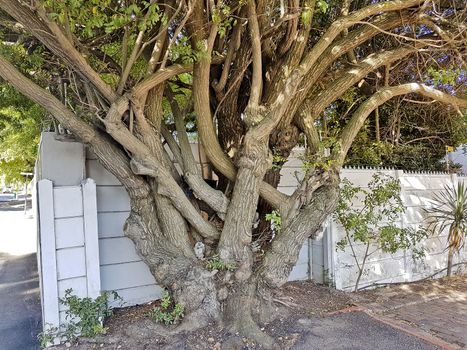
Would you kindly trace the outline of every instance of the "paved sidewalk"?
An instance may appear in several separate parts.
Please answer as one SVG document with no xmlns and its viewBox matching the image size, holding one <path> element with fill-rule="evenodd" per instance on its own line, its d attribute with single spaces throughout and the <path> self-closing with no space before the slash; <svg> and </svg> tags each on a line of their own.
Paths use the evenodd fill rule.
<svg viewBox="0 0 467 350">
<path fill-rule="evenodd" d="M 370 313 L 382 317 L 382 320 L 400 327 L 421 337 L 428 336 L 433 336 L 447 342 L 444 348 L 449 349 L 467 349 L 467 275 L 453 277 L 393 286 L 360 293 L 357 296 L 357 303 L 370 311 Z"/>
<path fill-rule="evenodd" d="M 24 214 L 22 207 L 15 208 L 2 206 L 0 210 L 0 329 L 0 350 L 35 350 L 40 348 L 36 337 L 40 330 L 41 314 L 37 265 L 35 250 L 36 244 L 34 222 L 30 215 Z"/>
</svg>

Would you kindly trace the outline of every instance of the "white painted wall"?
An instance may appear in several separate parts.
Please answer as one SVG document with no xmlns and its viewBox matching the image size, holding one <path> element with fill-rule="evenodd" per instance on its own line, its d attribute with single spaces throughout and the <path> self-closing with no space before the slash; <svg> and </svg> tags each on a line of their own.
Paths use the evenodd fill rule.
<svg viewBox="0 0 467 350">
<path fill-rule="evenodd" d="M 65 289 L 71 288 L 80 296 L 95 296 L 101 291 L 117 291 L 127 305 L 141 304 L 158 298 L 161 292 L 148 268 L 138 255 L 132 242 L 123 235 L 123 225 L 129 213 L 129 199 L 124 189 L 115 177 L 102 167 L 92 154 L 86 151 L 81 143 L 57 140 L 52 133 L 45 133 L 42 138 L 36 177 L 38 184 L 38 209 L 40 221 L 40 242 L 39 260 L 44 323 L 58 324 L 63 317 L 57 298 L 63 295 Z M 342 238 L 344 233 L 336 223 L 330 220 L 316 240 L 307 240 L 300 252 L 299 259 L 288 280 L 303 280 L 311 278 L 319 282 L 328 282 L 340 289 L 350 289 L 356 279 L 356 271 L 348 251 L 336 251 L 336 242 Z M 414 280 L 431 274 L 445 266 L 446 255 L 444 251 L 446 236 L 429 238 L 425 243 L 429 254 L 424 264 L 413 263 L 409 252 L 403 252 L 392 255 L 382 254 L 370 259 L 368 273 L 362 280 L 361 286 L 377 283 Z M 403 190 L 402 197 L 409 210 L 401 220 L 401 225 L 420 225 L 422 217 L 420 210 L 434 193 L 453 181 L 467 181 L 465 177 L 454 177 L 444 174 L 415 174 L 385 170 L 401 180 Z M 302 175 L 300 155 L 303 151 L 298 149 L 282 169 L 279 190 L 290 195 L 295 189 Z M 366 186 L 375 170 L 355 169 L 344 169 L 341 175 L 359 185 Z M 467 261 L 466 250 L 458 260 Z M 199 153 L 193 146 L 196 159 Z"/>
<path fill-rule="evenodd" d="M 447 231 L 439 235 L 434 235 L 422 242 L 426 252 L 426 257 L 420 261 L 414 261 L 410 251 L 400 251 L 394 254 L 384 253 L 375 253 L 368 260 L 363 277 L 360 283 L 360 287 L 367 287 L 377 284 L 411 281 L 418 280 L 432 275 L 445 268 L 447 264 Z M 342 290 L 352 290 L 356 281 L 358 270 L 349 247 L 342 251 L 336 249 L 336 243 L 345 237 L 345 230 L 335 222 L 331 222 L 328 226 L 324 235 L 313 242 L 312 261 L 314 279 L 319 282 L 327 281 Z M 398 223 L 401 227 L 411 227 L 416 229 L 423 227 L 423 208 L 429 206 L 434 194 L 443 190 L 445 185 L 454 185 L 458 180 L 467 183 L 467 177 L 446 174 L 426 173 L 405 173 L 401 171 L 383 170 L 383 172 L 401 180 L 401 196 L 407 209 Z M 378 170 L 358 169 L 344 169 L 341 174 L 341 178 L 346 178 L 358 186 L 366 187 L 372 176 Z M 455 255 L 454 263 L 467 262 L 467 246 L 460 253 Z M 364 253 L 364 246 L 356 243 L 355 248 L 360 262 Z M 465 270 L 465 266 L 460 265 L 454 269 L 460 271 Z M 362 204 L 355 201 L 353 206 L 358 207 Z M 318 252 L 322 241 L 322 255 Z M 371 247 L 371 251 L 376 247 Z"/>
</svg>

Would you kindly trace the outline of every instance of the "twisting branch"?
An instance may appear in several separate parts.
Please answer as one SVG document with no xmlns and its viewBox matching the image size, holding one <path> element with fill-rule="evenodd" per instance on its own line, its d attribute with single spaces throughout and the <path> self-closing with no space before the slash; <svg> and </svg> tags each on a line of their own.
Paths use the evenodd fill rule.
<svg viewBox="0 0 467 350">
<path fill-rule="evenodd" d="M 198 232 L 205 238 L 215 239 L 219 236 L 219 232 L 209 223 L 204 220 L 199 213 L 193 206 L 183 191 L 173 178 L 171 173 L 151 154 L 151 150 L 141 141 L 129 132 L 125 125 L 121 121 L 109 122 L 106 117 L 103 121 L 109 134 L 132 154 L 131 166 L 134 173 L 153 177 L 158 184 L 158 193 L 170 199 L 173 205 Z"/>
<path fill-rule="evenodd" d="M 285 113 L 285 117 L 280 126 L 287 125 L 295 115 L 299 107 L 303 102 L 310 91 L 322 77 L 336 59 L 347 53 L 349 51 L 360 45 L 374 36 L 379 33 L 378 28 L 385 29 L 393 28 L 405 23 L 412 23 L 416 18 L 416 14 L 409 12 L 394 14 L 390 14 L 377 19 L 373 22 L 374 26 L 363 26 L 348 33 L 347 38 L 337 40 L 324 52 L 316 63 L 307 74 L 307 78 L 302 81 L 293 100 L 289 105 Z"/>
<path fill-rule="evenodd" d="M 247 5 L 248 11 L 248 24 L 250 31 L 252 45 L 253 55 L 253 73 L 251 87 L 250 97 L 248 105 L 249 109 L 257 109 L 260 102 L 262 91 L 262 64 L 261 41 L 261 36 L 257 17 L 256 12 L 256 4 L 254 0 L 249 0 Z"/>
<path fill-rule="evenodd" d="M 118 97 L 111 87 L 102 80 L 98 74 L 88 63 L 83 56 L 79 53 L 60 28 L 53 22 L 48 17 L 44 9 L 39 6 L 37 10 L 41 18 L 39 18 L 28 8 L 17 0 L 0 0 L 0 8 L 20 23 L 56 55 L 64 60 L 70 67 L 78 72 L 81 76 L 86 78 L 97 90 L 105 98 L 111 103 Z"/>
<path fill-rule="evenodd" d="M 362 61 L 358 65 L 343 72 L 338 79 L 332 81 L 326 85 L 322 92 L 305 101 L 300 107 L 296 116 L 298 125 L 308 124 L 313 123 L 316 118 L 323 112 L 326 107 L 340 96 L 351 87 L 357 83 L 362 79 L 370 72 L 382 66 L 398 60 L 411 54 L 418 49 L 415 47 L 403 47 L 392 50 L 370 55 Z M 423 47 L 423 44 L 418 44 L 418 48 Z"/>
<path fill-rule="evenodd" d="M 173 34 L 173 38 L 172 39 L 169 43 L 167 48 L 163 59 L 161 64 L 161 68 L 165 68 L 170 52 L 172 46 L 178 39 L 178 37 L 189 18 L 193 10 L 191 0 L 188 1 L 188 6 L 187 11 L 185 15 Z M 181 4 L 184 1 L 180 1 Z"/>
<path fill-rule="evenodd" d="M 142 54 L 146 47 L 154 42 L 154 45 L 152 51 L 151 56 L 149 60 L 147 70 L 148 74 L 152 74 L 156 67 L 162 54 L 163 45 L 167 37 L 167 31 L 172 22 L 176 17 L 184 5 L 184 1 L 179 1 L 179 5 L 171 17 L 167 22 L 167 24 L 159 28 L 158 34 L 151 39 L 143 43 L 139 52 L 138 56 Z"/>
<path fill-rule="evenodd" d="M 0 76 L 8 82 L 16 89 L 28 98 L 40 105 L 53 115 L 65 128 L 69 130 L 81 140 L 85 143 L 89 145 L 110 172 L 117 177 L 127 190 L 132 198 L 139 197 L 143 197 L 148 195 L 149 189 L 146 183 L 141 177 L 134 175 L 129 166 L 127 157 L 117 147 L 100 135 L 96 129 L 79 118 L 49 92 L 39 86 L 24 76 L 10 63 L 0 55 Z"/>
<path fill-rule="evenodd" d="M 229 200 L 221 191 L 216 190 L 204 181 L 199 168 L 194 158 L 187 134 L 183 114 L 173 96 L 171 92 L 167 88 L 166 93 L 168 96 L 174 116 L 179 144 L 182 163 L 183 175 L 185 180 L 192 189 L 196 196 L 203 201 L 210 207 L 217 212 L 223 217 L 227 211 Z"/>
<path fill-rule="evenodd" d="M 207 45 L 205 53 L 195 64 L 193 70 L 193 92 L 194 108 L 197 116 L 198 130 L 201 142 L 209 159 L 217 170 L 219 171 L 231 181 L 235 181 L 236 175 L 236 170 L 231 161 L 223 151 L 219 143 L 213 121 L 210 108 L 209 84 L 210 78 L 211 52 Z M 202 2 L 196 2 L 193 13 L 192 30 L 192 37 L 195 42 L 207 42 L 204 32 L 203 23 L 203 6 Z M 260 192 L 262 197 L 275 208 L 278 208 L 286 201 L 287 197 L 269 184 L 262 182 Z"/>
<path fill-rule="evenodd" d="M 457 108 L 467 108 L 467 99 L 456 97 L 423 84 L 415 83 L 410 83 L 391 87 L 386 87 L 377 92 L 363 103 L 354 113 L 342 132 L 340 138 L 341 145 L 338 154 L 335 155 L 335 159 L 341 164 L 342 164 L 355 138 L 368 116 L 379 106 L 380 106 L 390 99 L 396 96 L 412 93 L 416 93 L 444 103 L 449 104 Z"/>
<path fill-rule="evenodd" d="M 320 39 L 307 54 L 300 64 L 300 70 L 303 77 L 308 72 L 323 53 L 343 30 L 347 29 L 359 21 L 363 19 L 379 13 L 382 13 L 396 11 L 422 4 L 425 0 L 393 0 L 374 4 L 367 6 L 333 22 L 327 31 L 322 35 Z"/>
<path fill-rule="evenodd" d="M 344 0 L 343 3 L 341 11 L 341 15 L 343 16 L 347 16 L 349 12 L 350 8 L 351 2 L 350 0 Z M 350 62 L 355 63 L 357 62 L 357 58 L 356 58 L 355 54 L 351 48 L 347 53 L 347 56 Z M 347 37 L 348 33 L 348 29 L 347 28 L 343 30 L 341 34 L 344 39 Z"/>
<path fill-rule="evenodd" d="M 138 57 L 138 54 L 140 54 L 140 49 L 143 44 L 143 40 L 146 29 L 141 29 L 138 33 L 132 52 L 127 61 L 125 58 L 126 64 L 124 67 L 123 72 L 118 83 L 117 88 L 117 95 L 122 93 L 129 76 L 132 68 Z M 150 13 L 149 9 L 144 17 L 143 22 L 147 21 Z M 143 27 L 146 28 L 146 26 Z"/>
<path fill-rule="evenodd" d="M 225 88 L 230 70 L 232 61 L 234 57 L 236 51 L 240 45 L 241 36 L 243 28 L 243 23 L 239 19 L 234 27 L 232 37 L 228 49 L 222 71 L 221 76 L 218 82 L 214 82 L 213 87 L 216 93 L 220 93 Z"/>
<path fill-rule="evenodd" d="M 142 81 L 135 86 L 132 91 L 132 95 L 134 99 L 139 100 L 145 97 L 148 92 L 154 87 L 162 83 L 179 74 L 191 72 L 193 69 L 193 64 L 189 63 L 187 64 L 174 64 L 170 66 L 158 70 L 150 75 Z M 212 59 L 212 64 L 220 64 L 223 60 L 222 56 Z"/>
<path fill-rule="evenodd" d="M 305 0 L 303 4 L 303 10 L 302 10 L 305 15 L 302 19 L 302 24 L 298 31 L 297 38 L 293 42 L 292 47 L 287 54 L 286 64 L 288 64 L 292 66 L 296 66 L 300 61 L 303 55 L 303 53 L 307 45 L 310 32 L 312 25 L 313 18 L 316 4 L 316 0 Z"/>
<path fill-rule="evenodd" d="M 423 0 L 394 0 L 392 1 L 382 2 L 370 5 L 352 13 L 333 22 L 329 28 L 303 59 L 300 68 L 304 74 L 309 71 L 321 55 L 331 44 L 342 31 L 349 28 L 357 22 L 363 19 L 380 13 L 396 11 L 419 5 L 425 1 Z"/>
</svg>

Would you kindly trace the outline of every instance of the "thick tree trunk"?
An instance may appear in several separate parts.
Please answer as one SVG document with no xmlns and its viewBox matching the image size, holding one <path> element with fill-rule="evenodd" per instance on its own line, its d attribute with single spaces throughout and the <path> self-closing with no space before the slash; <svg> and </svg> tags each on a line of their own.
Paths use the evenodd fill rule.
<svg viewBox="0 0 467 350">
<path fill-rule="evenodd" d="M 338 184 L 336 180 L 332 184 L 327 184 L 316 190 L 310 203 L 295 216 L 289 223 L 275 238 L 261 263 L 248 280 L 242 282 L 234 288 L 235 292 L 228 297 L 226 301 L 223 315 L 224 325 L 231 330 L 239 332 L 258 341 L 268 348 L 273 344 L 272 339 L 263 333 L 258 325 L 269 322 L 274 318 L 273 299 L 273 291 L 286 283 L 291 271 L 298 259 L 299 252 L 307 238 L 316 234 L 321 228 L 326 219 L 334 211 L 338 197 Z"/>
<path fill-rule="evenodd" d="M 189 329 L 206 325 L 210 321 L 219 319 L 220 305 L 217 299 L 217 291 L 213 272 L 205 269 L 202 263 L 194 255 L 180 250 L 180 245 L 176 244 L 178 239 L 184 241 L 182 237 L 178 238 L 165 236 L 158 219 L 165 216 L 157 215 L 156 211 L 163 211 L 167 208 L 156 207 L 155 201 L 149 197 L 131 201 L 131 213 L 124 226 L 125 235 L 133 241 L 139 254 L 148 266 L 159 285 L 167 289 L 173 296 L 176 301 L 184 306 L 187 319 L 183 327 Z M 188 232 L 184 232 L 185 237 Z"/>
<path fill-rule="evenodd" d="M 273 150 L 276 159 L 273 159 L 273 168 L 269 169 L 264 178 L 264 182 L 268 183 L 275 188 L 277 188 L 280 182 L 281 176 L 280 172 L 282 167 L 288 159 L 293 149 L 298 143 L 300 134 L 298 128 L 292 125 L 274 131 L 270 137 L 269 144 L 269 148 Z M 266 220 L 266 215 L 272 212 L 274 208 L 266 201 L 262 198 L 259 198 L 258 207 L 259 222 L 257 228 L 254 230 L 253 235 L 254 241 L 259 240 L 260 245 L 262 246 L 272 238 L 272 231 L 270 221 Z"/>
</svg>

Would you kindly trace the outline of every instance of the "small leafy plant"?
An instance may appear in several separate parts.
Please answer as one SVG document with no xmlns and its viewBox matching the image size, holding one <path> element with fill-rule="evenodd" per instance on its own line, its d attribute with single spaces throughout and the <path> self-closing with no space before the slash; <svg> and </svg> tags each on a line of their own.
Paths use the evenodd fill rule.
<svg viewBox="0 0 467 350">
<path fill-rule="evenodd" d="M 428 236 L 426 230 L 416 230 L 408 228 L 401 228 L 396 225 L 400 216 L 406 209 L 400 197 L 400 185 L 399 181 L 387 175 L 376 173 L 368 185 L 368 189 L 355 186 L 348 180 L 344 179 L 337 208 L 334 216 L 345 229 L 345 237 L 337 243 L 337 248 L 343 250 L 349 245 L 353 259 L 358 269 L 358 273 L 354 290 L 357 291 L 369 257 L 377 251 L 393 254 L 399 250 L 411 249 L 413 258 L 420 259 L 424 256 L 424 248 L 418 248 L 418 243 Z M 364 243 L 364 254 L 358 254 L 355 248 L 355 243 Z M 353 203 L 356 198 L 362 198 L 362 207 L 356 207 Z"/>
<path fill-rule="evenodd" d="M 106 333 L 106 329 L 102 324 L 105 319 L 113 314 L 113 310 L 108 304 L 109 297 L 113 297 L 114 300 L 121 300 L 121 299 L 116 292 L 105 292 L 103 293 L 95 299 L 89 298 L 90 297 L 81 298 L 71 294 L 73 289 L 66 289 L 64 297 L 60 299 L 60 302 L 68 308 L 66 312 L 66 319 L 70 321 L 65 331 L 71 339 L 79 335 L 86 337 L 94 337 L 97 335 Z"/>
<path fill-rule="evenodd" d="M 177 303 L 175 303 L 167 291 L 164 291 L 161 301 L 160 305 L 153 308 L 147 315 L 154 321 L 158 323 L 163 323 L 166 325 L 171 325 L 179 322 L 183 318 L 184 314 L 184 305 Z"/>
<path fill-rule="evenodd" d="M 273 211 L 265 216 L 266 220 L 270 221 L 273 227 L 274 231 L 278 233 L 281 230 L 282 226 L 282 219 L 279 212 L 275 210 L 273 210 Z"/>
<path fill-rule="evenodd" d="M 46 348 L 49 344 L 53 344 L 55 338 L 57 338 L 59 334 L 59 328 L 55 327 L 50 324 L 46 324 L 43 331 L 38 334 L 37 338 L 39 341 L 40 348 Z"/>
<path fill-rule="evenodd" d="M 219 255 L 216 254 L 208 258 L 206 262 L 206 268 L 211 270 L 228 271 L 234 271 L 237 267 L 238 266 L 234 263 L 227 263 L 223 261 L 220 259 Z"/>
<path fill-rule="evenodd" d="M 104 292 L 95 299 L 89 297 L 81 298 L 72 294 L 72 289 L 67 289 L 63 298 L 59 299 L 60 303 L 67 307 L 65 319 L 69 322 L 60 326 L 60 328 L 50 325 L 46 325 L 45 330 L 38 335 L 38 339 L 42 348 L 47 346 L 52 343 L 55 339 L 59 338 L 65 341 L 74 342 L 78 336 L 93 338 L 101 334 L 105 334 L 107 330 L 103 325 L 104 320 L 113 314 L 113 308 L 107 303 L 111 297 L 115 300 L 121 300 L 120 296 L 115 292 Z"/>
</svg>

